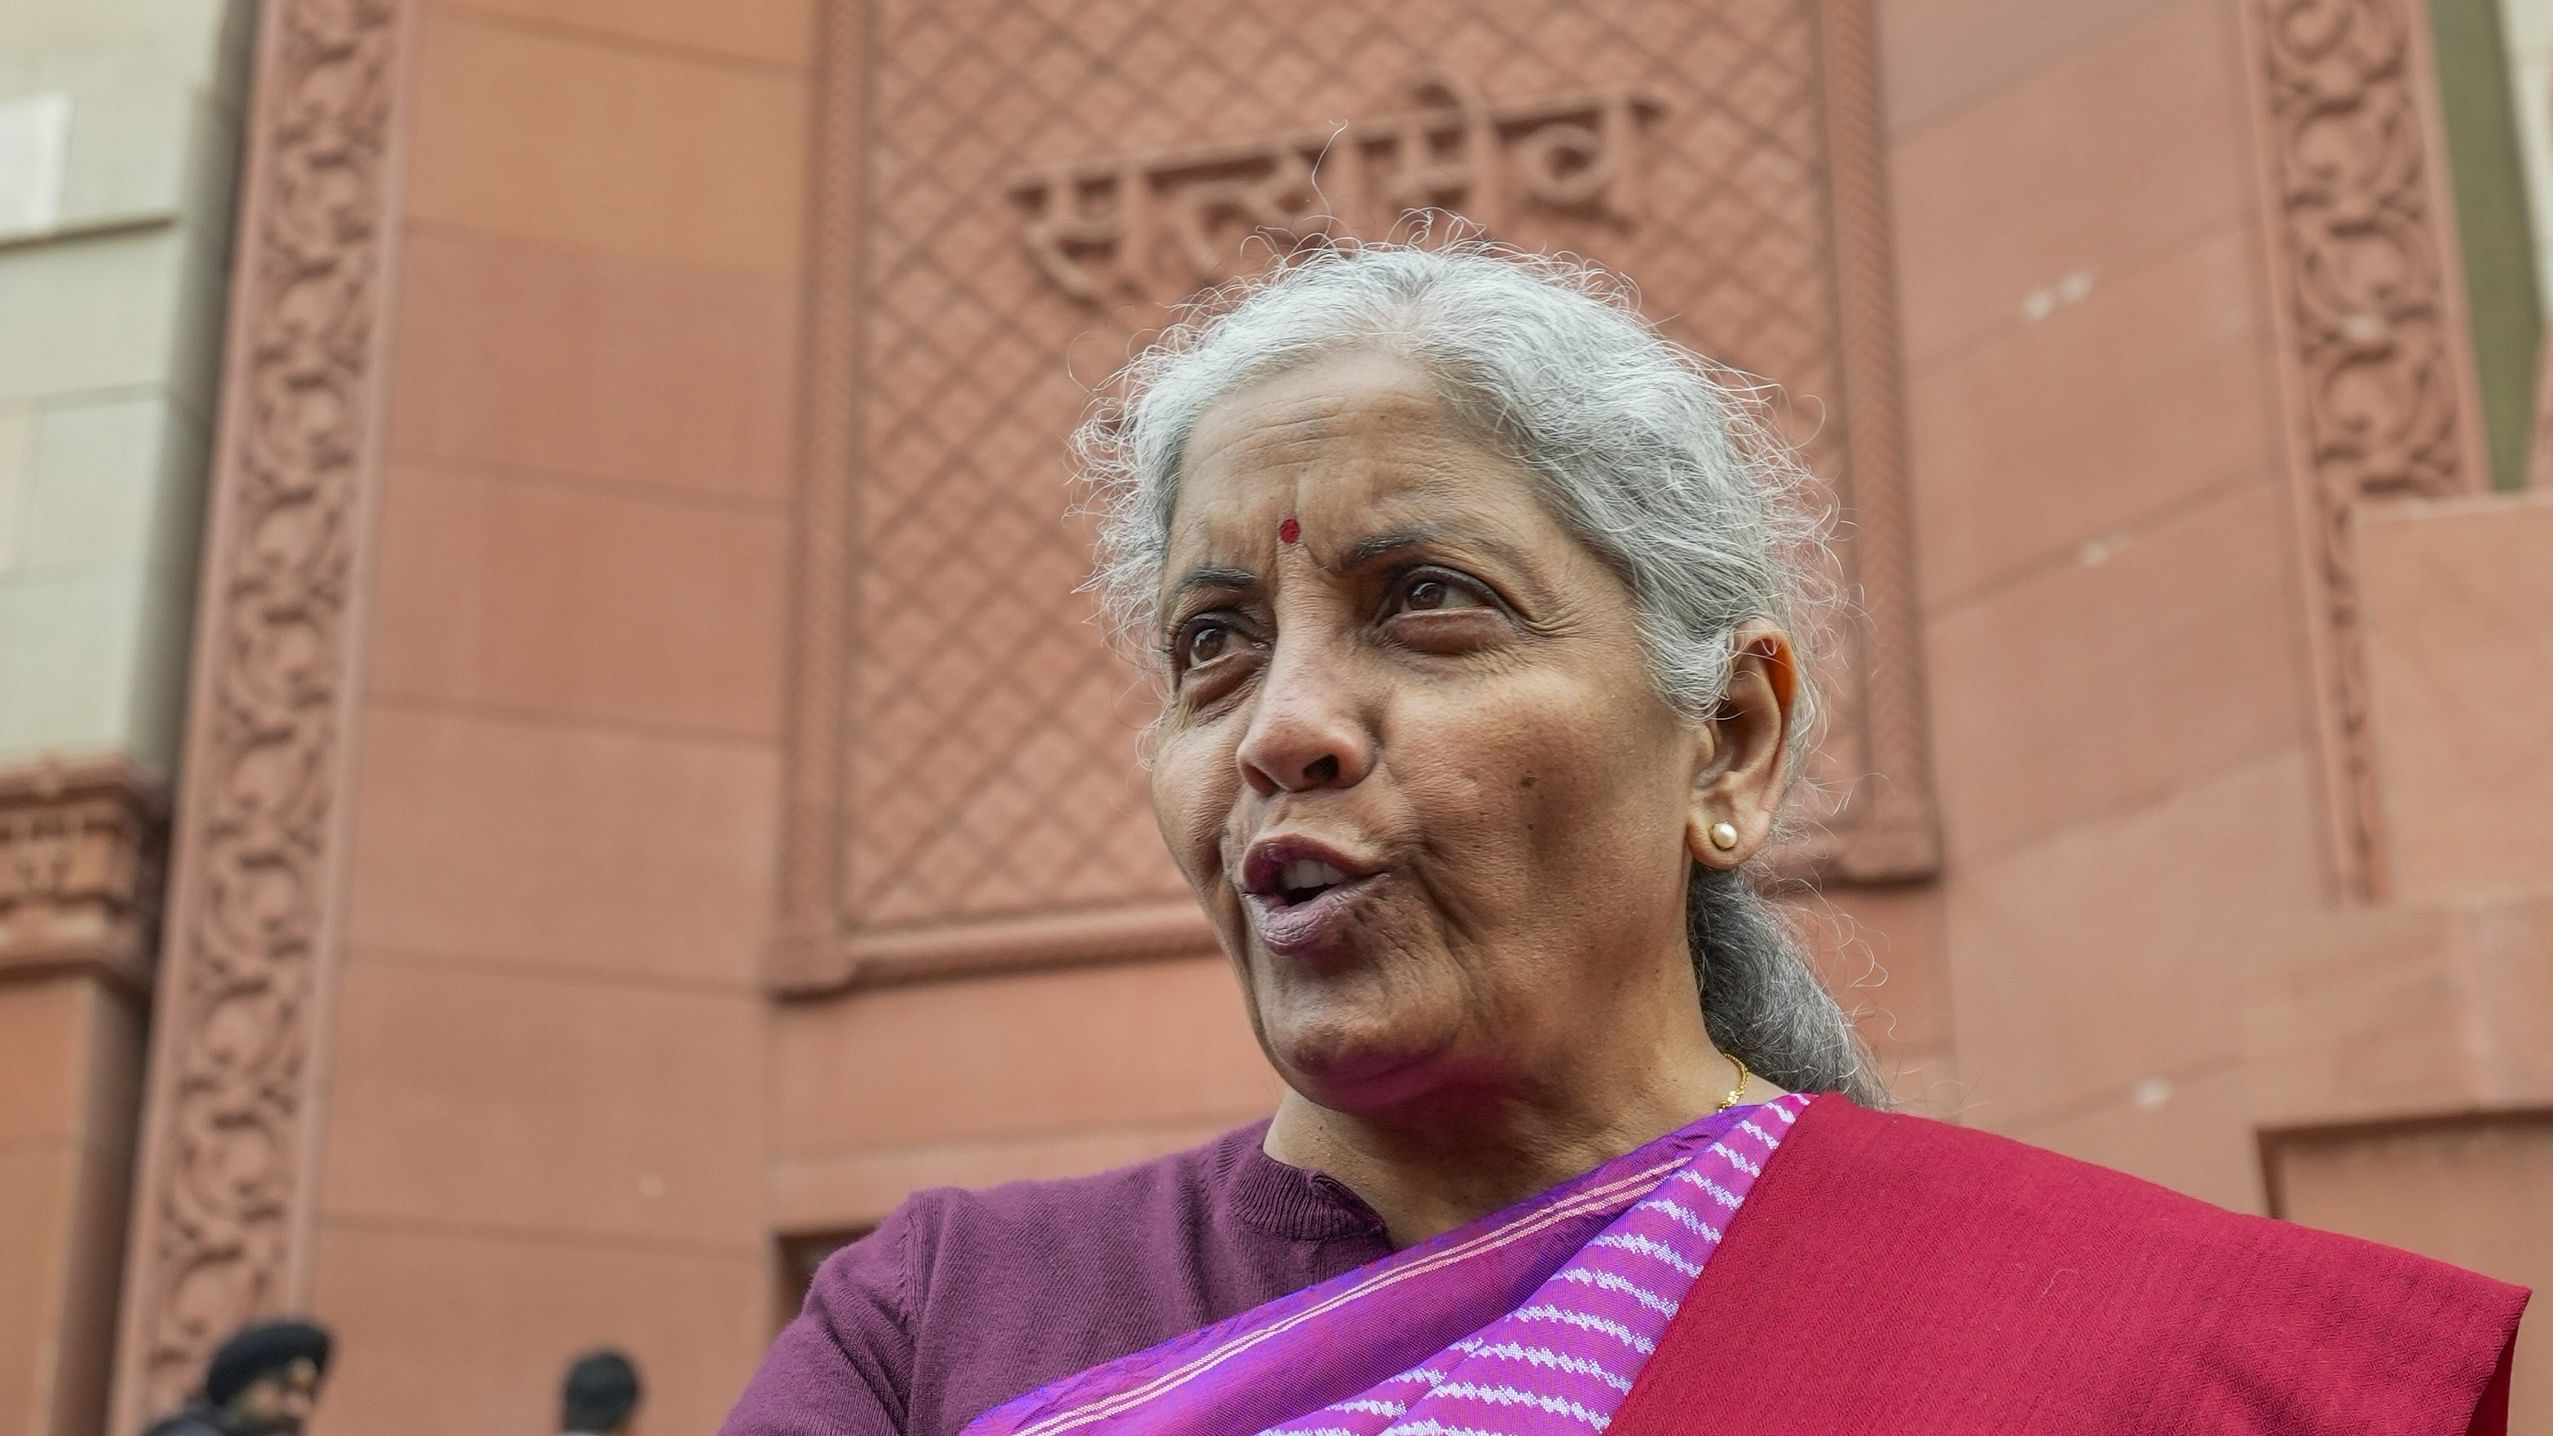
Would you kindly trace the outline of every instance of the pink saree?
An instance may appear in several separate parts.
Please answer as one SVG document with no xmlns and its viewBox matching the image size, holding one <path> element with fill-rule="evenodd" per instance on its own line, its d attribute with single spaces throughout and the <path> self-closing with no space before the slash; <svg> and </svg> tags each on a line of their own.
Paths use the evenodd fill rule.
<svg viewBox="0 0 2553 1436">
<path fill-rule="evenodd" d="M 2514 1338 L 2525 1290 L 2374 1244 L 2207 1206 L 2150 1184 L 1976 1131 L 1867 1110 L 1831 1095 L 1739 1108 L 1695 1123 L 1506 1212 L 1214 1324 L 1050 1384 L 977 1417 L 966 1436 L 1537 1436 L 1541 1433 L 2065 1432 L 2153 1436 L 2490 1436 L 2505 1429 Z"/>
<path fill-rule="evenodd" d="M 967 1427 L 967 1436 L 1117 1436 L 1257 1432 L 1296 1436 L 1455 1436 L 1484 1431 L 1602 1431 L 1625 1400 L 1757 1179 L 1810 1101 L 1797 1096 L 1714 1114 L 1508 1210 L 1319 1285 L 1039 1389 L 984 1414 Z"/>
</svg>

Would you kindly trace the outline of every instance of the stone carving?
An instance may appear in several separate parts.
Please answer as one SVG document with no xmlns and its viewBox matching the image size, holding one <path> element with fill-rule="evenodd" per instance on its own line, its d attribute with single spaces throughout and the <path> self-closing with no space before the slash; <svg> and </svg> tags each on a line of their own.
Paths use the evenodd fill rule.
<svg viewBox="0 0 2553 1436">
<path fill-rule="evenodd" d="M 2425 5 L 2419 0 L 2250 0 L 2245 8 L 2276 324 L 2307 584 L 2332 844 L 2342 886 L 2357 896 L 2380 894 L 2379 793 L 2362 650 L 2354 515 L 2367 502 L 2481 492 L 2489 487 L 2446 174 Z"/>
<path fill-rule="evenodd" d="M 1443 0 L 1269 0 L 1171 6 L 1112 0 L 873 0 L 825 10 L 792 647 L 790 769 L 772 983 L 785 992 L 978 968 L 1206 950 L 1212 942 L 1161 848 L 1132 757 L 1147 701 L 1070 595 L 1087 564 L 1089 532 L 1069 517 L 1062 437 L 1166 304 L 1273 251 L 1249 235 L 1382 234 L 1407 203 L 1443 205 L 1522 247 L 1578 251 L 1629 274 L 1678 340 L 1779 383 L 1799 402 L 1777 415 L 1852 521 L 1840 574 L 1860 609 L 1830 641 L 1837 721 L 1820 768 L 1826 837 L 1795 856 L 1845 877 L 1916 877 L 1936 863 L 1897 429 L 1894 325 L 1869 14 L 1864 0 L 1548 0 L 1502 7 Z"/>
<path fill-rule="evenodd" d="M 72 760 L 48 759 L 0 772 L 0 975 L 73 969 L 94 972 L 135 998 L 147 999 L 160 891 L 167 807 L 158 785 L 121 756 Z"/>
<path fill-rule="evenodd" d="M 1663 108 L 1654 98 L 1624 89 L 1493 111 L 1472 88 L 1451 77 L 1431 77 L 1411 87 L 1424 110 L 1234 147 L 1137 157 L 1106 164 L 1069 166 L 1012 184 L 1027 211 L 1023 236 L 1034 263 L 1066 294 L 1087 304 L 1119 299 L 1173 302 L 1240 273 L 1246 241 L 1257 237 L 1281 252 L 1315 236 L 1387 234 L 1409 210 L 1457 210 L 1493 236 L 1506 230 L 1508 198 L 1556 210 L 1580 210 L 1630 226 L 1640 217 L 1640 132 Z"/>
<path fill-rule="evenodd" d="M 208 514 L 187 757 L 119 1360 L 118 1429 L 177 1399 L 213 1341 L 240 1320 L 301 1299 L 310 1185 L 309 1092 L 336 923 L 339 802 L 356 657 L 348 605 L 357 591 L 383 401 L 381 312 L 391 238 L 392 144 L 410 8 L 399 0 L 270 0 L 263 12 L 215 478 Z"/>
</svg>

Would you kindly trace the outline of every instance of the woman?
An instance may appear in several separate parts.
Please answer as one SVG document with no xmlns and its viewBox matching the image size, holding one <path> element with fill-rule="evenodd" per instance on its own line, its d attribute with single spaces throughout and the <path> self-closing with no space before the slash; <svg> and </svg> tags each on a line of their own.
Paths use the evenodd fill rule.
<svg viewBox="0 0 2553 1436">
<path fill-rule="evenodd" d="M 1750 877 L 1798 769 L 1816 705 L 1801 647 L 1819 541 L 1791 470 L 1707 369 L 1654 335 L 1591 273 L 1488 251 L 1373 248 L 1303 258 L 1136 363 L 1125 408 L 1084 431 L 1104 521 L 1099 593 L 1165 685 L 1150 777 L 1161 829 L 1235 966 L 1260 1046 L 1289 1089 L 1272 1119 L 1173 1158 L 1083 1180 L 922 1194 L 827 1264 L 726 1428 L 732 1436 L 1283 1432 L 1802 1431 L 2441 1431 L 2492 1430 L 2523 1292 L 2398 1252 L 2208 1208 L 2146 1184 L 1958 1128 L 1887 1115 L 1849 1026 Z"/>
</svg>

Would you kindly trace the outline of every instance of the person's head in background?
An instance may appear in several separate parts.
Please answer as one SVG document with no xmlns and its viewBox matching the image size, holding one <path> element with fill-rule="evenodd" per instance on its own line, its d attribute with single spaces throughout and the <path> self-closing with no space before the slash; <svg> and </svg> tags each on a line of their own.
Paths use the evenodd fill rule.
<svg viewBox="0 0 2553 1436">
<path fill-rule="evenodd" d="M 218 1348 L 208 1363 L 204 1384 L 204 1400 L 221 1412 L 223 1429 L 238 1436 L 299 1436 L 315 1408 L 331 1354 L 332 1338 L 327 1329 L 309 1321 L 287 1319 L 256 1323 L 240 1330 Z"/>
<path fill-rule="evenodd" d="M 563 1387 L 561 1425 L 563 1432 L 592 1436 L 622 1436 L 629 1430 L 642 1394 L 637 1370 L 629 1358 L 616 1350 L 602 1350 L 583 1355 L 570 1364 Z"/>
</svg>

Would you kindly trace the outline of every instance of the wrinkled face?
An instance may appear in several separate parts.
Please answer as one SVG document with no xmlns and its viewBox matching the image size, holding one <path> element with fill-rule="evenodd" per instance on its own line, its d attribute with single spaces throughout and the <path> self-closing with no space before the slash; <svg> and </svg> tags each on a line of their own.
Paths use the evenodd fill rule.
<svg viewBox="0 0 2553 1436">
<path fill-rule="evenodd" d="M 1711 741 L 1654 695 L 1626 587 L 1543 506 L 1529 472 L 1461 425 L 1412 363 L 1356 350 L 1244 389 L 1211 409 L 1193 433 L 1171 528 L 1161 612 L 1172 687 L 1151 775 L 1160 828 L 1239 968 L 1261 1045 L 1295 1089 L 1324 1107 L 1367 1112 L 1513 1086 L 1581 1057 L 1611 1022 L 1677 986 L 1693 1009 L 1681 910 L 1690 793 Z"/>
<path fill-rule="evenodd" d="M 235 1395 L 227 1408 L 236 1430 L 258 1436 L 295 1436 L 304 1429 L 313 1412 L 322 1382 L 317 1364 L 300 1358 L 281 1371 L 262 1376 Z"/>
</svg>

